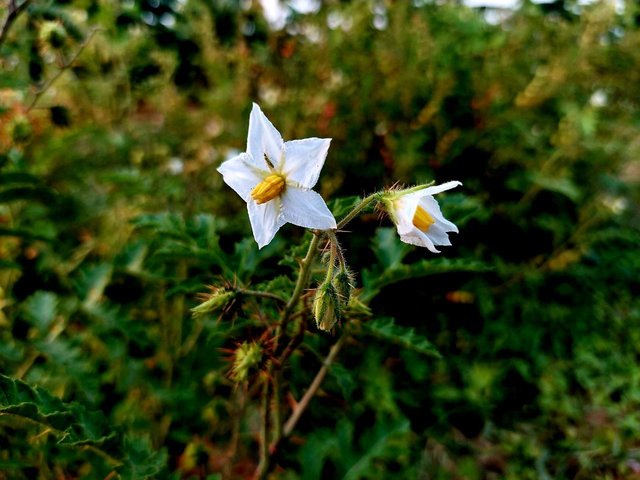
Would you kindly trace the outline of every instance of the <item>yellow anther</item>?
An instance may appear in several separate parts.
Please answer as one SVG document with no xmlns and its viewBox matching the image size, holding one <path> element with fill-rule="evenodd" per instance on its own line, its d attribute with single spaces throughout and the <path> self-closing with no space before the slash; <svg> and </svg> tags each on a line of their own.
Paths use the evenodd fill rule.
<svg viewBox="0 0 640 480">
<path fill-rule="evenodd" d="M 285 180 L 283 176 L 278 174 L 271 174 L 266 177 L 259 184 L 255 186 L 251 192 L 251 196 L 257 204 L 263 204 L 277 197 L 285 189 Z"/>
<path fill-rule="evenodd" d="M 427 233 L 430 227 L 435 223 L 435 219 L 425 209 L 418 205 L 412 220 L 413 225 L 420 230 L 425 233 Z"/>
</svg>

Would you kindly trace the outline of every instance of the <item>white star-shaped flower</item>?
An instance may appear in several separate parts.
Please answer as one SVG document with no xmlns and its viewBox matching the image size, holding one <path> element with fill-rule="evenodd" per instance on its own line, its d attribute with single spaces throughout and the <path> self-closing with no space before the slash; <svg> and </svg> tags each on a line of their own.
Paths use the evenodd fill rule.
<svg viewBox="0 0 640 480">
<path fill-rule="evenodd" d="M 268 244 L 282 225 L 288 222 L 306 228 L 324 230 L 336 228 L 336 221 L 321 196 L 312 189 L 316 184 L 330 145 L 330 139 L 310 138 L 284 142 L 280 134 L 264 114 L 258 105 L 254 103 L 250 116 L 247 145 L 246 151 L 222 163 L 218 169 L 225 181 L 246 202 L 254 237 L 260 249 Z"/>
<path fill-rule="evenodd" d="M 448 232 L 458 233 L 458 229 L 455 224 L 444 218 L 438 204 L 433 195 L 463 184 L 458 181 L 451 181 L 440 185 L 427 187 L 414 191 L 414 190 L 390 192 L 383 200 L 387 210 L 396 227 L 402 241 L 409 244 L 425 247 L 434 253 L 439 253 L 435 245 L 451 246 L 448 236 Z"/>
</svg>

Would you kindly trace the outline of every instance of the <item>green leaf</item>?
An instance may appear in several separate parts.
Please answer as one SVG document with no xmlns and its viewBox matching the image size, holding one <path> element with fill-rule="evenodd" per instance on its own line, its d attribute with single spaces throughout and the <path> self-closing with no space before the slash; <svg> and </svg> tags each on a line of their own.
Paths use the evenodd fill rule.
<svg viewBox="0 0 640 480">
<path fill-rule="evenodd" d="M 81 270 L 75 284 L 78 294 L 87 307 L 98 302 L 102 298 L 104 290 L 111 278 L 113 267 L 109 264 L 105 263 L 95 264 Z"/>
<path fill-rule="evenodd" d="M 401 264 L 402 260 L 411 249 L 407 244 L 401 242 L 394 228 L 377 228 L 372 248 L 380 263 L 385 269 L 395 267 Z"/>
<path fill-rule="evenodd" d="M 24 313 L 27 320 L 39 330 L 41 335 L 47 332 L 57 313 L 58 301 L 58 297 L 54 294 L 50 292 L 38 291 L 28 298 L 23 305 Z"/>
<path fill-rule="evenodd" d="M 343 394 L 346 399 L 350 399 L 352 394 L 356 387 L 356 383 L 352 371 L 346 368 L 340 364 L 333 364 L 329 371 L 331 375 L 335 378 Z"/>
<path fill-rule="evenodd" d="M 42 232 L 36 233 L 30 230 L 21 228 L 8 228 L 0 227 L 0 237 L 4 236 L 9 237 L 16 237 L 36 240 L 49 241 L 53 239 L 55 235 L 43 235 Z"/>
<path fill-rule="evenodd" d="M 69 445 L 100 445 L 113 438 L 115 434 L 108 428 L 104 415 L 100 412 L 89 412 L 82 405 L 75 403 L 65 403 L 41 387 L 33 387 L 24 382 L 0 374 L 0 414 L 9 414 L 18 416 L 52 429 L 59 437 L 59 443 Z"/>
<path fill-rule="evenodd" d="M 6 188 L 0 191 L 0 203 L 24 200 L 38 200 L 44 203 L 49 204 L 55 202 L 56 198 L 55 192 L 48 188 L 29 186 L 18 186 Z"/>
<path fill-rule="evenodd" d="M 567 178 L 546 176 L 540 173 L 535 173 L 531 175 L 531 181 L 536 185 L 544 189 L 565 195 L 565 196 L 574 201 L 578 201 L 581 195 L 580 189 L 578 187 L 573 181 Z"/>
<path fill-rule="evenodd" d="M 82 405 L 75 402 L 65 403 L 42 388 L 37 386 L 33 387 L 26 383 L 0 374 L 0 415 L 14 415 L 48 428 L 58 437 L 58 444 L 74 447 L 90 445 L 103 452 L 106 457 L 119 464 L 117 469 L 124 480 L 155 478 L 165 468 L 167 457 L 165 450 L 157 451 L 153 450 L 150 441 L 145 438 L 131 437 L 125 436 L 110 428 L 103 413 L 98 411 L 89 411 Z"/>
<path fill-rule="evenodd" d="M 11 183 L 26 184 L 40 184 L 40 179 L 33 175 L 27 173 L 21 172 L 8 172 L 6 173 L 0 173 L 0 185 L 3 185 Z"/>
<path fill-rule="evenodd" d="M 432 357 L 441 358 L 440 354 L 437 350 L 426 338 L 421 335 L 416 333 L 414 328 L 405 327 L 396 324 L 393 318 L 379 318 L 361 323 L 363 331 L 374 336 L 397 344 L 401 346 L 421 353 Z"/>
<path fill-rule="evenodd" d="M 410 421 L 404 418 L 394 421 L 387 421 L 377 422 L 371 431 L 367 442 L 367 447 L 347 471 L 343 477 L 343 480 L 356 480 L 362 478 L 371 478 L 371 471 L 377 468 L 375 461 L 376 459 L 384 456 L 388 456 L 391 450 L 397 450 L 397 448 L 393 448 L 393 442 L 400 437 L 406 437 L 410 432 Z"/>
<path fill-rule="evenodd" d="M 472 261 L 464 259 L 458 259 L 436 258 L 438 259 L 421 260 L 411 264 L 395 263 L 381 273 L 379 269 L 369 270 L 363 270 L 362 275 L 363 293 L 361 297 L 365 303 L 369 301 L 379 293 L 381 289 L 388 285 L 411 279 L 450 272 L 483 272 L 491 270 L 491 267 L 479 261 Z"/>
<path fill-rule="evenodd" d="M 165 468 L 167 461 L 167 454 L 165 450 L 158 451 L 154 451 L 148 438 L 144 437 L 125 437 L 123 446 L 126 453 L 123 466 L 118 469 L 121 475 L 123 480 L 134 480 L 154 478 Z"/>
</svg>

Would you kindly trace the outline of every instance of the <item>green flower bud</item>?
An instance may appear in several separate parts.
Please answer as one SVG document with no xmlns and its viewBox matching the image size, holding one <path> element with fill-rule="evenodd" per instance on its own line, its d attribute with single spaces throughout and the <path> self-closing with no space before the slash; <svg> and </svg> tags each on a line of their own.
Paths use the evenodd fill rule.
<svg viewBox="0 0 640 480">
<path fill-rule="evenodd" d="M 321 330 L 330 331 L 340 318 L 340 304 L 335 287 L 330 282 L 326 282 L 319 286 L 314 299 L 313 310 L 317 326 Z"/>
<path fill-rule="evenodd" d="M 332 281 L 333 286 L 334 286 L 338 296 L 338 298 L 342 305 L 348 305 L 354 288 L 354 279 L 352 274 L 347 268 L 343 268 L 335 275 Z"/>
<path fill-rule="evenodd" d="M 262 348 L 255 342 L 244 342 L 238 346 L 234 353 L 233 363 L 230 374 L 231 379 L 237 382 L 242 382 L 248 378 L 251 370 L 257 369 L 262 360 Z"/>
<path fill-rule="evenodd" d="M 200 295 L 205 301 L 199 305 L 191 309 L 191 311 L 194 317 L 198 317 L 214 311 L 222 309 L 228 305 L 235 297 L 235 292 L 229 291 L 222 289 L 212 288 L 212 293 Z"/>
</svg>

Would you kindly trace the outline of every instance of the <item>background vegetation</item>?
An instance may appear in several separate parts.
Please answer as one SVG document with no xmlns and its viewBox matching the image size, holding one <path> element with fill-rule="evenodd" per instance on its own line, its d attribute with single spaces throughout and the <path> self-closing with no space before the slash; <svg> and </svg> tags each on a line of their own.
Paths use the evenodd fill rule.
<svg viewBox="0 0 640 480">
<path fill-rule="evenodd" d="M 3 1 L 0 41 L 0 443 L 0 478 L 249 478 L 257 464 L 257 408 L 249 391 L 229 378 L 230 354 L 276 311 L 272 304 L 261 319 L 237 313 L 193 318 L 190 311 L 207 284 L 231 283 L 289 289 L 304 238 L 301 228 L 288 226 L 260 253 L 251 237 L 244 204 L 222 181 L 216 166 L 245 146 L 250 102 L 257 101 L 287 139 L 321 136 L 334 138 L 318 188 L 336 212 L 353 197 L 393 185 L 460 180 L 465 186 L 439 197 L 443 210 L 461 231 L 439 257 L 399 242 L 390 222 L 373 213 L 355 221 L 341 238 L 367 309 L 347 324 L 353 330 L 321 389 L 277 459 L 272 478 L 588 479 L 640 478 L 640 210 L 640 13 L 637 2 L 523 4 L 515 11 L 472 9 L 453 3 L 326 0 L 306 15 L 290 7 L 284 28 L 270 28 L 257 1 L 91 0 Z M 299 399 L 335 338 L 317 331 L 309 317 L 304 343 L 284 375 Z"/>
</svg>

